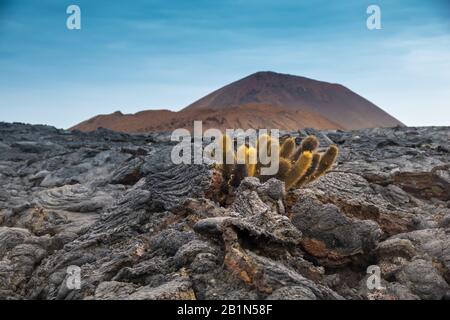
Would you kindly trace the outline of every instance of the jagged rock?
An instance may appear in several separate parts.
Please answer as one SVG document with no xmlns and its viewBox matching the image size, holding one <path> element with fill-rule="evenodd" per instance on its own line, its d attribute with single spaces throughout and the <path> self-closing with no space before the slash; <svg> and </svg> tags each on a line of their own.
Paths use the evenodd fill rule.
<svg viewBox="0 0 450 320">
<path fill-rule="evenodd" d="M 0 258 L 2 258 L 10 251 L 18 245 L 23 243 L 23 242 L 32 235 L 27 229 L 16 228 L 0 227 Z"/>
<path fill-rule="evenodd" d="M 241 246 L 241 242 L 253 240 L 265 244 L 267 251 L 273 243 L 289 247 L 297 247 L 301 239 L 302 235 L 292 224 L 287 217 L 279 213 L 276 206 L 271 206 L 276 199 L 268 186 L 281 185 L 278 189 L 284 191 L 282 182 L 275 180 L 270 180 L 263 184 L 253 178 L 245 178 L 238 190 L 238 195 L 231 207 L 232 216 L 213 217 L 200 220 L 194 227 L 197 232 L 221 237 L 225 245 L 224 265 L 233 276 L 254 288 L 262 295 L 270 294 L 275 290 L 289 284 L 305 285 L 306 290 L 311 290 L 314 297 L 330 299 L 335 299 L 340 297 L 331 290 L 314 283 L 295 271 L 290 269 L 279 262 L 256 254 Z"/>
<path fill-rule="evenodd" d="M 420 298 L 416 295 L 412 293 L 410 289 L 406 286 L 394 282 L 392 283 L 388 283 L 387 286 L 387 291 L 388 293 L 396 298 L 396 300 L 419 300 Z"/>
<path fill-rule="evenodd" d="M 105 209 L 114 202 L 114 195 L 118 193 L 117 191 L 112 189 L 108 190 L 108 193 L 97 189 L 97 188 L 79 184 L 67 185 L 61 187 L 48 189 L 37 193 L 36 205 L 48 209 L 56 209 L 68 211 L 85 213 L 90 212 L 100 212 Z"/>
<path fill-rule="evenodd" d="M 339 208 L 331 204 L 323 204 L 312 194 L 308 192 L 299 192 L 297 202 L 292 208 L 292 223 L 304 234 L 301 244 L 308 253 L 318 259 L 323 263 L 330 266 L 337 266 L 345 264 L 349 262 L 354 258 L 370 255 L 371 251 L 376 247 L 382 233 L 379 227 L 375 222 L 368 220 L 360 220 L 348 217 L 341 212 Z"/>
<path fill-rule="evenodd" d="M 316 300 L 317 298 L 314 294 L 309 288 L 301 286 L 289 286 L 287 287 L 283 287 L 276 290 L 270 295 L 265 299 L 269 300 Z"/>
<path fill-rule="evenodd" d="M 448 284 L 439 273 L 433 265 L 431 261 L 420 259 L 416 259 L 405 265 L 400 272 L 396 275 L 396 279 L 410 289 L 416 295 L 423 299 L 428 299 L 439 300 L 445 297 L 450 290 L 450 288 Z"/>
<path fill-rule="evenodd" d="M 193 240 L 195 236 L 192 232 L 182 232 L 175 230 L 171 229 L 163 230 L 163 231 L 151 239 L 150 240 L 150 246 L 156 250 L 160 249 L 167 254 L 172 256 L 176 254 L 179 249 L 183 246 L 183 244 L 187 243 Z M 168 238 L 171 241 L 167 241 Z"/>
<path fill-rule="evenodd" d="M 62 147 L 58 145 L 51 142 L 47 142 L 25 141 L 20 141 L 11 144 L 11 148 L 16 148 L 22 152 L 25 153 L 42 153 L 50 151 L 54 151 L 56 149 L 62 149 Z"/>
<path fill-rule="evenodd" d="M 430 199 L 434 198 L 446 201 L 450 200 L 450 165 L 437 166 L 433 167 L 430 172 L 399 172 L 394 174 L 393 177 L 392 182 L 408 192 L 419 198 Z"/>
<path fill-rule="evenodd" d="M 52 245 L 51 241 L 48 237 L 40 238 L 33 236 L 28 230 L 16 228 L 0 227 L 0 287 L 2 291 L 13 292 L 23 297 L 26 285 L 36 267 L 52 250 Z"/>
<path fill-rule="evenodd" d="M 384 278 L 392 278 L 395 274 L 397 272 L 414 257 L 417 255 L 417 251 L 411 241 L 404 239 L 393 238 L 385 241 L 379 244 L 376 250 L 376 252 L 378 259 L 378 264 L 380 267 Z"/>
<path fill-rule="evenodd" d="M 337 300 L 342 299 L 342 297 L 327 287 L 307 279 L 298 273 L 286 267 L 282 264 L 273 261 L 267 258 L 259 256 L 250 252 L 250 257 L 254 259 L 255 263 L 260 267 L 262 271 L 261 273 L 260 286 L 264 286 L 270 293 L 277 289 L 287 285 L 297 285 L 302 286 L 310 290 L 314 295 L 318 299 L 332 300 L 337 299 Z"/>
<path fill-rule="evenodd" d="M 217 255 L 217 250 L 207 242 L 198 240 L 194 240 L 187 243 L 180 247 L 176 254 L 174 258 L 175 265 L 179 267 L 184 266 L 188 266 L 195 262 L 196 259 L 203 260 L 207 260 Z M 211 254 L 212 256 L 206 255 Z M 205 256 L 200 256 L 203 254 Z"/>
<path fill-rule="evenodd" d="M 0 299 L 383 299 L 446 299 L 450 296 L 449 179 L 450 147 L 448 127 L 367 129 L 349 132 L 305 130 L 293 134 L 299 140 L 310 134 L 317 134 L 323 147 L 335 142 L 341 148 L 337 166 L 329 173 L 302 189 L 286 193 L 283 183 L 273 178 L 262 184 L 257 178 L 246 178 L 223 206 L 217 202 L 217 171 L 209 165 L 174 165 L 170 158 L 172 146 L 169 133 L 131 135 L 100 129 L 92 133 L 70 132 L 46 126 L 0 123 Z M 380 266 L 383 290 L 368 291 L 366 268 L 374 263 Z M 67 287 L 69 266 L 79 266 L 81 271 L 81 288 L 75 291 Z"/>
<path fill-rule="evenodd" d="M 99 300 L 110 300 L 125 299 L 128 297 L 136 290 L 135 285 L 128 283 L 124 282 L 110 281 L 106 281 L 100 283 L 97 287 L 95 293 L 95 298 Z"/>
<path fill-rule="evenodd" d="M 402 208 L 402 203 L 406 202 L 405 195 L 394 186 L 389 185 L 385 188 L 378 186 L 372 187 L 370 183 L 361 176 L 353 173 L 339 172 L 331 172 L 320 179 L 320 180 L 306 187 L 311 190 L 319 200 L 325 203 L 333 203 L 347 216 L 363 220 L 371 220 L 376 222 L 387 235 L 392 235 L 403 232 L 409 231 L 413 229 L 413 216 L 409 211 Z M 402 197 L 399 204 L 398 200 L 399 193 Z M 387 195 L 391 198 L 386 200 Z M 389 189 L 387 191 L 379 189 Z M 373 189 L 378 188 L 378 190 Z"/>
<path fill-rule="evenodd" d="M 176 279 L 155 288 L 149 287 L 147 286 L 139 288 L 133 293 L 129 297 L 129 299 L 134 300 L 196 300 L 195 294 L 192 288 L 192 284 L 187 277 L 184 278 Z"/>
<path fill-rule="evenodd" d="M 116 169 L 112 176 L 111 183 L 127 185 L 133 185 L 142 178 L 141 168 L 144 162 L 141 158 L 134 158 L 120 168 Z"/>
<path fill-rule="evenodd" d="M 444 229 L 436 228 L 434 229 L 419 230 L 404 234 L 399 234 L 393 237 L 393 239 L 399 239 L 409 241 L 414 245 L 414 249 L 418 252 L 417 256 L 422 256 L 433 259 L 441 274 L 447 281 L 450 281 L 450 229 Z"/>
<path fill-rule="evenodd" d="M 95 292 L 95 298 L 101 300 L 121 299 L 126 300 L 195 300 L 195 294 L 191 287 L 190 281 L 186 278 L 178 278 L 157 287 L 145 286 L 137 288 L 132 284 L 113 281 L 105 282 L 100 283 Z"/>
<path fill-rule="evenodd" d="M 237 230 L 248 233 L 251 237 L 260 238 L 265 238 L 270 241 L 294 245 L 298 244 L 301 238 L 301 232 L 293 226 L 288 217 L 280 214 L 277 204 L 273 198 L 273 194 L 268 192 L 269 188 L 266 186 L 280 185 L 279 190 L 284 190 L 282 181 L 272 179 L 262 184 L 255 178 L 245 178 L 237 191 L 238 195 L 231 207 L 231 211 L 228 216 L 208 218 L 201 220 L 194 226 L 194 230 L 200 233 L 205 233 L 220 234 L 226 229 L 231 227 Z"/>
<path fill-rule="evenodd" d="M 358 292 L 359 297 L 363 299 L 372 300 L 420 300 L 420 297 L 416 295 L 406 286 L 397 282 L 388 282 L 382 279 L 381 282 L 381 288 L 368 289 L 367 284 L 367 276 L 361 280 L 360 285 L 360 289 Z"/>
</svg>

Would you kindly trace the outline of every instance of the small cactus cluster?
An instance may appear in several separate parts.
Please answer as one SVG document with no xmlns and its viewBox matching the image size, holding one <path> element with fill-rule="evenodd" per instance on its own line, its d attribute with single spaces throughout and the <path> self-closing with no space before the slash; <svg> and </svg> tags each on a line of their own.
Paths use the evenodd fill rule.
<svg viewBox="0 0 450 320">
<path fill-rule="evenodd" d="M 318 153 L 319 141 L 315 136 L 309 136 L 303 139 L 300 146 L 296 147 L 295 137 L 288 137 L 280 144 L 277 139 L 274 139 L 268 135 L 261 135 L 258 140 L 256 147 L 246 145 L 242 145 L 235 151 L 233 140 L 228 135 L 224 135 L 219 142 L 219 148 L 222 152 L 223 162 L 219 167 L 222 174 L 222 191 L 228 193 L 239 186 L 240 182 L 246 177 L 254 176 L 264 181 L 274 177 L 285 182 L 285 188 L 288 190 L 301 187 L 310 182 L 316 180 L 327 172 L 332 166 L 336 160 L 338 155 L 338 149 L 336 145 L 332 145 L 323 153 Z M 264 166 L 257 157 L 259 148 L 266 148 L 268 155 L 274 152 L 278 153 L 278 157 L 273 157 L 278 160 L 278 172 L 273 175 L 261 175 L 261 170 Z M 253 158 L 257 159 L 256 164 L 248 160 Z"/>
</svg>

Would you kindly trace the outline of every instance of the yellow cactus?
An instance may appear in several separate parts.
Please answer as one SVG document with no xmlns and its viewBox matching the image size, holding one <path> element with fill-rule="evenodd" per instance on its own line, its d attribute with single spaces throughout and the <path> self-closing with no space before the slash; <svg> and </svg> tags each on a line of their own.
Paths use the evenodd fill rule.
<svg viewBox="0 0 450 320">
<path fill-rule="evenodd" d="M 237 149 L 236 154 L 236 162 L 242 164 L 248 163 L 248 147 L 244 144 Z"/>
<path fill-rule="evenodd" d="M 238 148 L 235 153 L 232 139 L 226 135 L 223 136 L 220 142 L 222 149 L 224 161 L 227 157 L 233 159 L 232 164 L 226 163 L 221 166 L 224 186 L 222 190 L 231 190 L 238 187 L 243 179 L 248 176 L 257 177 L 263 181 L 275 177 L 285 182 L 286 191 L 292 188 L 299 188 L 312 181 L 317 179 L 328 171 L 336 160 L 338 155 L 338 148 L 334 145 L 330 146 L 324 154 L 320 155 L 317 151 L 319 144 L 319 140 L 313 136 L 306 137 L 302 142 L 300 147 L 295 150 L 295 139 L 292 137 L 286 139 L 281 146 L 277 140 L 266 134 L 259 136 L 256 147 L 243 145 Z M 263 176 L 260 174 L 262 165 L 258 158 L 258 152 L 262 150 L 266 150 L 268 156 L 277 155 L 276 160 L 279 168 L 277 174 L 272 176 Z"/>
<path fill-rule="evenodd" d="M 247 146 L 244 144 L 237 149 L 236 154 L 236 163 L 233 168 L 231 178 L 229 181 L 229 185 L 233 187 L 237 187 L 239 186 L 241 181 L 247 176 L 248 176 L 247 170 L 248 156 L 248 150 Z"/>
<path fill-rule="evenodd" d="M 280 149 L 279 142 L 277 139 L 273 139 L 270 135 L 264 134 L 259 137 L 257 144 L 257 149 L 260 156 L 261 154 L 261 150 L 265 150 L 267 157 L 271 157 L 272 153 L 278 155 L 279 155 Z M 262 167 L 266 167 L 269 165 L 263 165 L 259 160 L 256 165 L 256 173 L 260 172 Z M 262 176 L 264 177 L 260 177 L 260 179 L 264 180 L 270 177 L 266 176 Z"/>
<path fill-rule="evenodd" d="M 307 137 L 301 142 L 301 145 L 302 151 L 308 151 L 312 152 L 316 150 L 319 146 L 320 143 L 318 139 L 314 136 L 311 135 Z"/>
<path fill-rule="evenodd" d="M 292 156 L 292 159 L 298 159 L 300 156 L 304 151 L 308 151 L 313 152 L 317 150 L 320 144 L 319 140 L 314 136 L 310 135 L 302 140 L 301 144 L 297 149 Z"/>
<path fill-rule="evenodd" d="M 296 187 L 299 188 L 301 187 L 310 181 L 310 179 L 315 172 L 319 164 L 321 156 L 319 153 L 315 153 L 314 152 L 313 157 L 311 164 L 309 168 L 300 180 L 296 183 Z"/>
<path fill-rule="evenodd" d="M 246 162 L 247 166 L 247 170 L 248 176 L 252 177 L 256 175 L 257 161 L 257 152 L 256 148 L 250 147 L 248 149 L 247 147 L 248 161 Z"/>
<path fill-rule="evenodd" d="M 264 134 L 259 137 L 257 145 L 257 149 L 259 150 L 263 149 L 267 150 L 267 155 L 271 157 L 272 153 L 279 154 L 279 148 L 280 150 L 279 141 L 275 139 L 273 139 L 270 135 Z"/>
<path fill-rule="evenodd" d="M 268 148 L 269 140 L 270 142 L 271 138 L 269 135 L 265 134 L 261 135 L 260 135 L 257 142 L 257 146 L 256 146 L 258 150 L 261 150 L 262 148 L 266 148 L 266 149 L 269 154 L 270 150 Z"/>
<path fill-rule="evenodd" d="M 219 149 L 222 153 L 222 162 L 221 166 L 222 170 L 222 174 L 225 180 L 229 181 L 228 180 L 230 177 L 234 167 L 235 157 L 233 145 L 233 141 L 230 136 L 226 135 L 223 135 L 221 139 L 219 141 Z"/>
<path fill-rule="evenodd" d="M 295 139 L 296 138 L 290 137 L 292 138 L 287 138 L 283 143 L 281 147 L 280 153 L 280 157 L 282 158 L 289 159 L 294 151 L 296 146 Z"/>
<path fill-rule="evenodd" d="M 305 174 L 311 165 L 313 157 L 312 152 L 308 151 L 304 151 L 301 155 L 299 159 L 294 163 L 285 180 L 285 186 L 286 190 L 288 190 L 296 184 Z"/>
<path fill-rule="evenodd" d="M 321 155 L 320 161 L 317 168 L 312 177 L 309 181 L 313 181 L 317 179 L 321 176 L 325 174 L 332 166 L 336 160 L 338 155 L 339 151 L 338 147 L 335 145 L 331 145 L 323 155 Z"/>
<path fill-rule="evenodd" d="M 277 178 L 281 180 L 285 180 L 288 176 L 289 175 L 292 168 L 292 165 L 290 160 L 283 158 L 280 157 L 279 160 L 279 169 L 277 174 L 276 177 Z"/>
</svg>

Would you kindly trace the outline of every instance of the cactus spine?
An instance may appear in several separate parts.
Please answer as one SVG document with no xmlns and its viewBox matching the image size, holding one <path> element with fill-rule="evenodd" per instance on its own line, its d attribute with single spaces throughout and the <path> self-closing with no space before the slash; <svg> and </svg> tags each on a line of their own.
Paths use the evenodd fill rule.
<svg viewBox="0 0 450 320">
<path fill-rule="evenodd" d="M 303 140 L 301 144 L 302 151 L 308 151 L 312 152 L 316 150 L 319 146 L 320 143 L 318 139 L 314 136 L 310 135 Z"/>
<path fill-rule="evenodd" d="M 315 172 L 318 166 L 321 156 L 319 153 L 314 153 L 313 156 L 312 161 L 310 166 L 306 172 L 297 183 L 295 187 L 299 188 L 306 184 L 310 179 Z"/>
<path fill-rule="evenodd" d="M 308 151 L 304 151 L 299 158 L 294 164 L 291 170 L 289 171 L 288 175 L 285 180 L 285 184 L 286 190 L 288 190 L 296 184 L 305 174 L 310 167 L 312 162 L 313 157 L 312 152 Z"/>
<path fill-rule="evenodd" d="M 329 171 L 335 161 L 336 161 L 338 154 L 339 151 L 336 145 L 331 145 L 327 150 L 321 157 L 317 168 L 309 181 L 313 181 L 317 179 L 323 175 L 328 171 Z"/>
<path fill-rule="evenodd" d="M 247 170 L 248 176 L 252 177 L 256 175 L 257 159 L 257 152 L 256 148 L 250 147 L 248 149 L 247 147 L 248 161 L 246 162 L 247 166 Z"/>
<path fill-rule="evenodd" d="M 233 168 L 231 178 L 229 182 L 230 186 L 235 187 L 235 188 L 239 186 L 241 181 L 248 175 L 246 163 L 248 163 L 248 151 L 246 145 L 242 145 L 237 149 L 236 156 L 236 163 Z"/>
<path fill-rule="evenodd" d="M 227 135 L 223 135 L 220 141 L 219 145 L 219 149 L 222 153 L 222 165 L 221 163 L 223 179 L 224 178 L 227 182 L 231 176 L 234 166 L 235 157 L 233 145 L 233 140 Z"/>
<path fill-rule="evenodd" d="M 303 152 L 308 151 L 313 152 L 317 150 L 319 146 L 320 143 L 318 139 L 314 136 L 311 135 L 302 140 L 301 144 L 297 149 L 292 156 L 292 160 L 298 159 Z"/>
<path fill-rule="evenodd" d="M 282 158 L 289 159 L 294 151 L 296 146 L 295 142 L 295 138 L 291 137 L 291 138 L 286 139 L 283 143 L 281 147 L 280 153 L 280 157 Z"/>
<path fill-rule="evenodd" d="M 284 181 L 289 175 L 291 173 L 292 167 L 291 161 L 287 159 L 280 157 L 279 160 L 279 169 L 277 174 L 276 177 L 277 178 Z"/>
</svg>

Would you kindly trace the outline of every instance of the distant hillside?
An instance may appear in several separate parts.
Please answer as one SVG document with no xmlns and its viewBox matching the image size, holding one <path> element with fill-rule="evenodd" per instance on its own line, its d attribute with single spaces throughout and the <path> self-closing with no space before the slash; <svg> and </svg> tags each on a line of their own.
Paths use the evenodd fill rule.
<svg viewBox="0 0 450 320">
<path fill-rule="evenodd" d="M 127 115 L 117 112 L 107 115 L 100 115 L 83 122 L 71 128 L 86 131 L 92 131 L 100 127 L 108 128 L 116 131 L 131 132 L 170 131 L 177 128 L 192 128 L 193 120 L 202 120 L 205 128 L 217 128 L 221 129 L 234 128 L 276 128 L 284 130 L 295 130 L 300 128 L 309 127 L 319 129 L 354 129 L 376 127 L 391 127 L 403 124 L 366 99 L 339 84 L 332 84 L 301 77 L 270 72 L 258 72 L 219 89 L 195 102 L 179 112 L 174 112 L 167 110 L 149 110 Z"/>
<path fill-rule="evenodd" d="M 217 109 L 225 109 L 252 103 L 262 103 L 277 107 L 281 107 L 315 113 L 332 121 L 347 129 L 353 129 L 375 127 L 391 127 L 403 124 L 375 105 L 342 85 L 318 81 L 302 77 L 271 72 L 258 72 L 221 88 L 195 102 L 186 108 L 186 110 Z M 312 123 L 312 128 L 316 125 Z"/>
<path fill-rule="evenodd" d="M 202 120 L 204 129 L 215 128 L 223 130 L 231 128 L 240 128 L 244 129 L 253 128 L 279 128 L 285 130 L 296 130 L 303 127 L 311 127 L 313 123 L 316 129 L 343 129 L 340 125 L 320 116 L 320 115 L 309 112 L 276 107 L 262 104 L 250 104 L 237 107 L 233 107 L 226 110 L 213 110 L 209 109 L 201 110 L 186 110 L 178 112 L 172 112 L 165 110 L 150 110 L 141 112 L 134 114 L 124 115 L 118 112 L 108 115 L 100 115 L 79 124 L 71 129 L 77 129 L 83 131 L 93 131 L 100 127 L 111 129 L 117 131 L 132 133 L 136 133 L 161 131 L 171 131 L 177 128 L 181 128 L 192 129 L 194 120 Z"/>
</svg>

